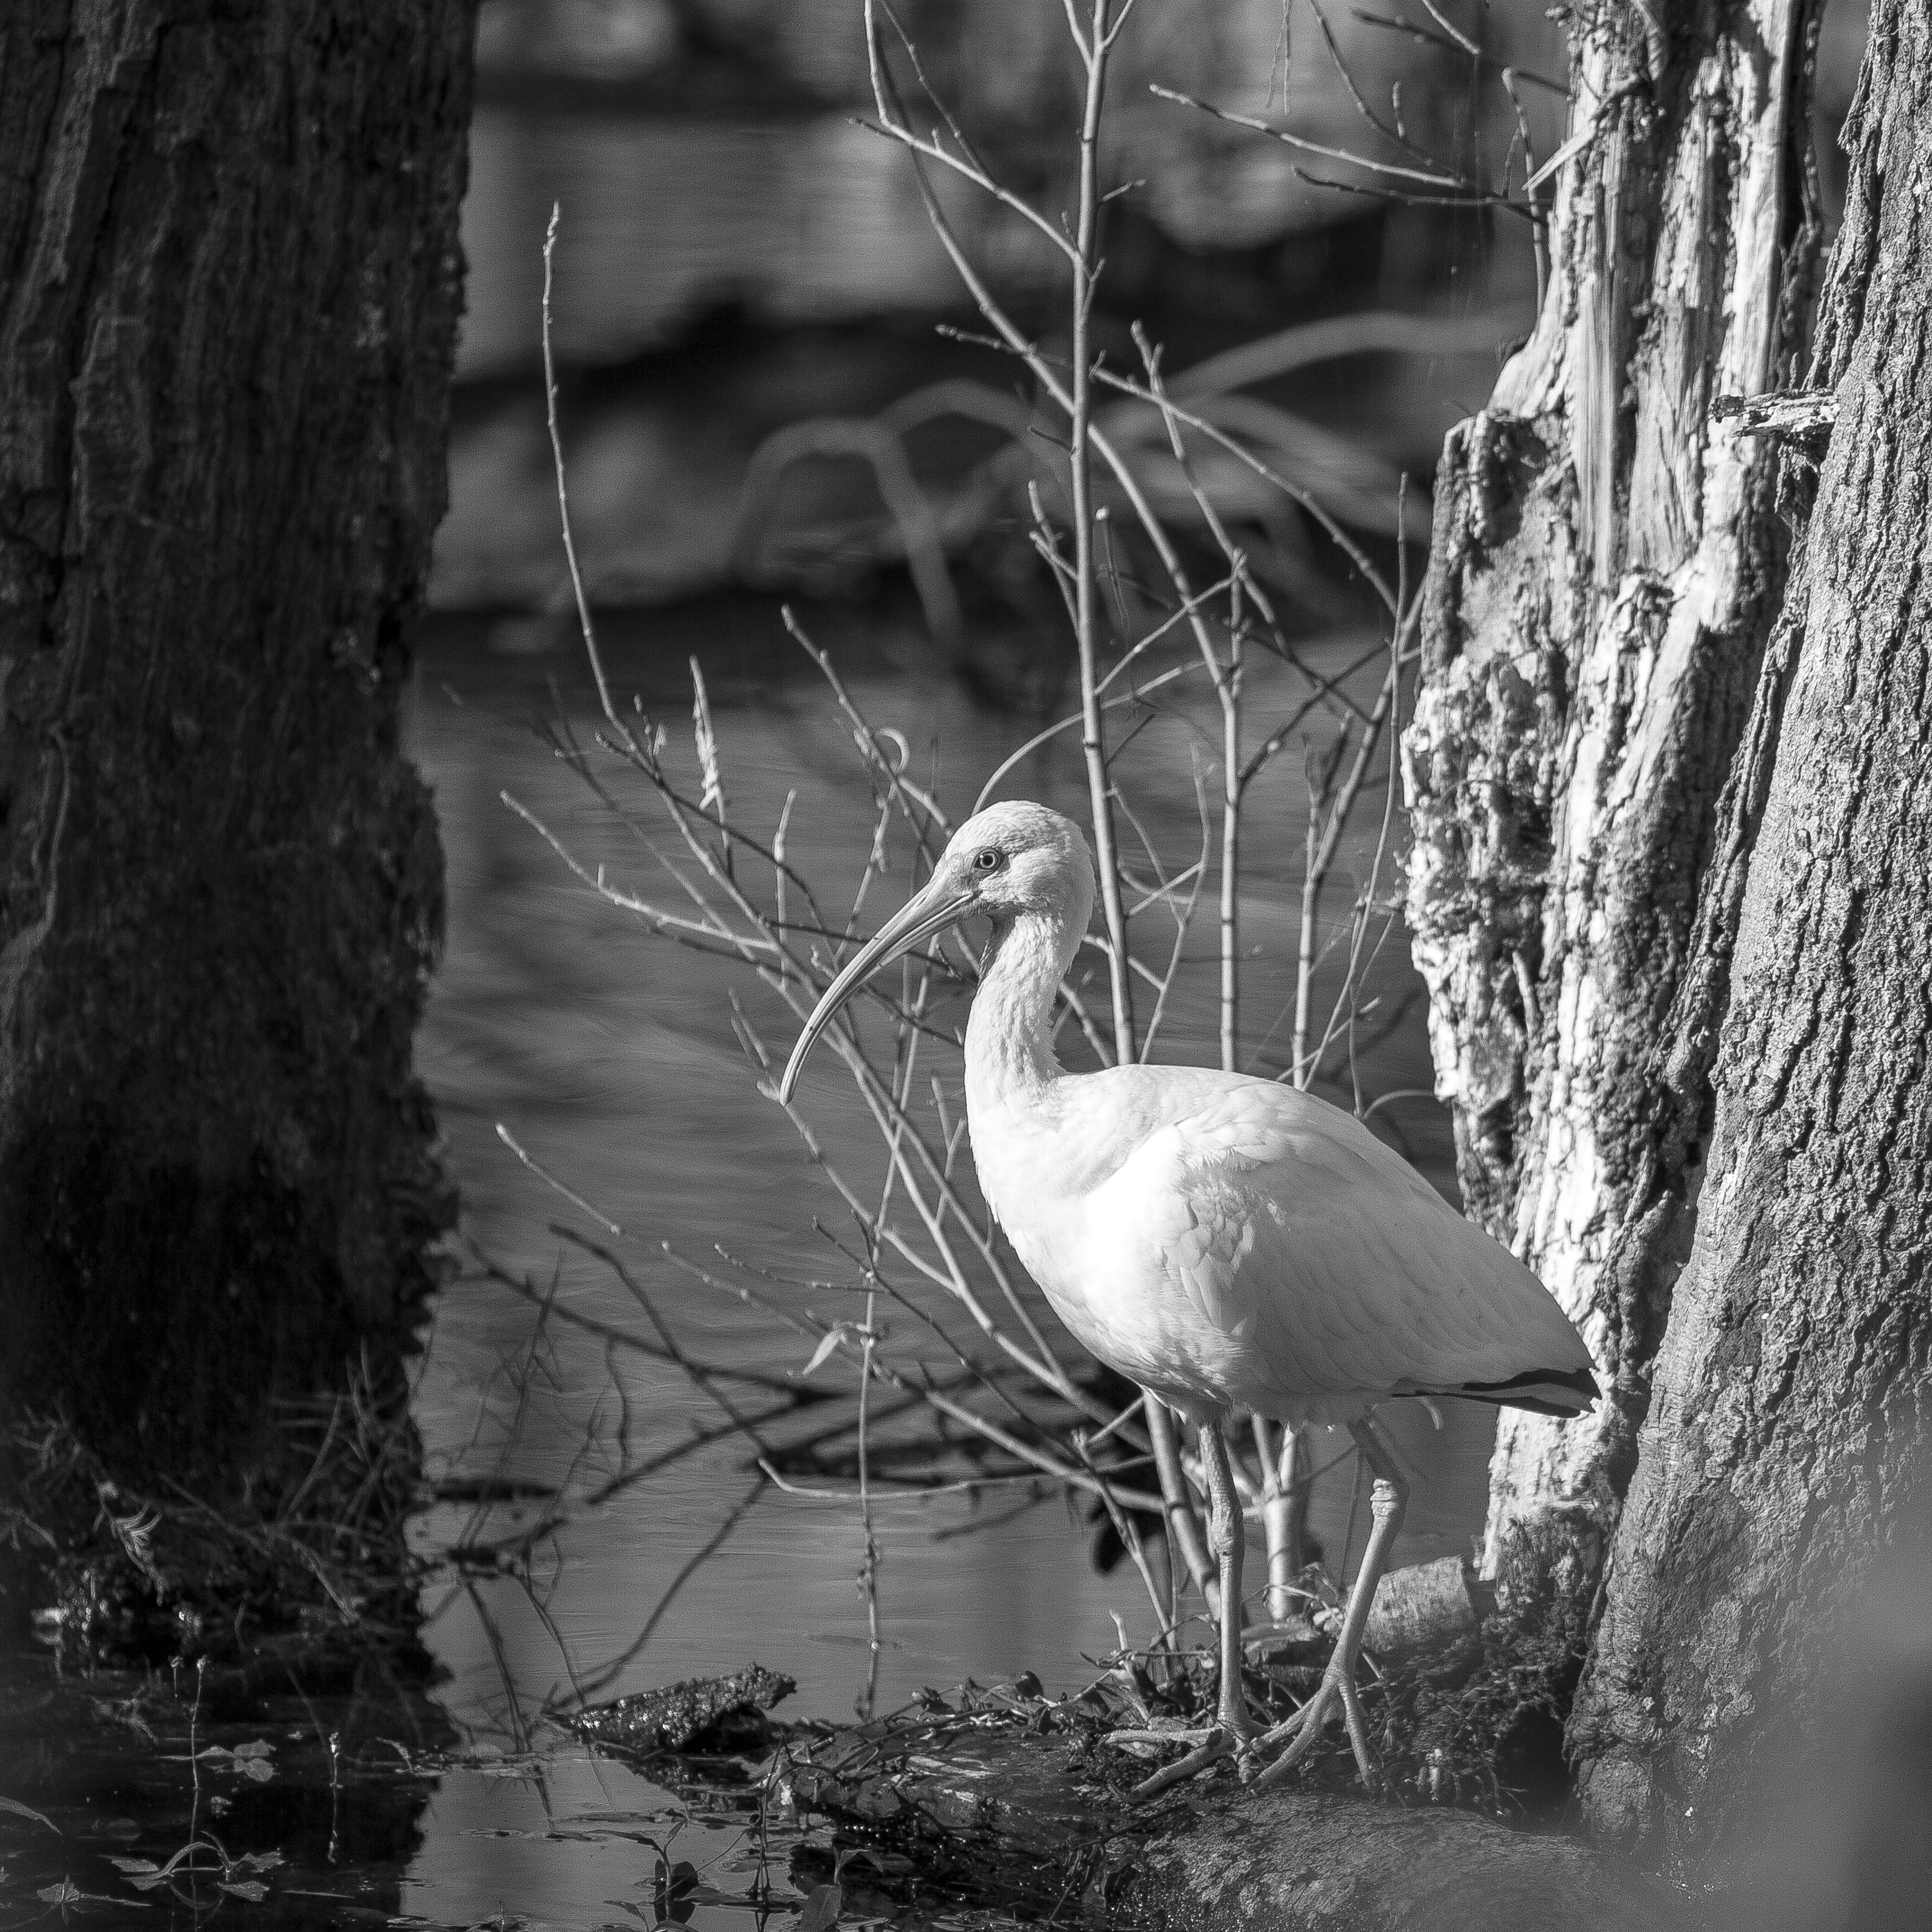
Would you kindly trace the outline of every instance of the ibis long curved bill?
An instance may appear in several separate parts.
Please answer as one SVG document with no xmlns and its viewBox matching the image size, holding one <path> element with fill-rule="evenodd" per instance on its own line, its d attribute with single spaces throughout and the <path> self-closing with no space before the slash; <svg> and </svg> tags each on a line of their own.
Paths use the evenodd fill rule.
<svg viewBox="0 0 1932 1932">
<path fill-rule="evenodd" d="M 859 951 L 834 979 L 806 1022 L 784 1072 L 778 1090 L 780 1102 L 788 1104 L 804 1062 L 814 1045 L 842 1006 L 872 976 L 918 944 L 956 923 L 973 910 L 979 895 L 941 872 L 887 921 L 874 937 Z"/>
</svg>

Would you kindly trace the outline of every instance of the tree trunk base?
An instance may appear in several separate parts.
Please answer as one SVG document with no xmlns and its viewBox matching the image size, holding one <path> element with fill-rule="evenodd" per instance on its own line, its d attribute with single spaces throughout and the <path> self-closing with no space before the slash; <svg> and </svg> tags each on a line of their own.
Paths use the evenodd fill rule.
<svg viewBox="0 0 1932 1932">
<path fill-rule="evenodd" d="M 232 1472 L 232 1496 L 201 1496 L 178 1482 L 136 1486 L 60 1418 L 20 1414 L 0 1429 L 0 1640 L 23 1635 L 29 1626 L 54 1648 L 63 1670 L 166 1669 L 199 1663 L 245 1674 L 258 1662 L 281 1689 L 296 1677 L 338 1674 L 342 1660 L 380 1652 L 406 1677 L 426 1676 L 430 1666 L 418 1645 L 420 1563 L 408 1549 L 406 1522 L 416 1501 L 419 1447 L 399 1376 L 388 1400 L 360 1403 L 354 1425 L 329 1429 L 320 1444 L 260 1433 L 268 1453 Z"/>
</svg>

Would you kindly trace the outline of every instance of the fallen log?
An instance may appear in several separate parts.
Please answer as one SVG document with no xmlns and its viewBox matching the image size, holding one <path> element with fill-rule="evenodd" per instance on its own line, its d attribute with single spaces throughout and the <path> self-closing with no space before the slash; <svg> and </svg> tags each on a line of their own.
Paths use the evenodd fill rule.
<svg viewBox="0 0 1932 1932">
<path fill-rule="evenodd" d="M 1463 1558 L 1452 1556 L 1389 1571 L 1383 1578 L 1372 1604 L 1364 1633 L 1364 1647 L 1376 1658 L 1413 1664 L 1436 1671 L 1472 1666 L 1481 1653 L 1481 1618 L 1492 1606 L 1492 1594 L 1477 1579 L 1473 1565 Z"/>
<path fill-rule="evenodd" d="M 1180 1932 L 1546 1932 L 1557 1926 L 1584 1932 L 1670 1932 L 1687 1922 L 1674 1898 L 1570 1840 L 1520 1832 L 1472 1813 L 1443 1808 L 1403 1808 L 1334 1794 L 1274 1791 L 1217 1802 L 1150 1838 L 1106 1887 L 1110 1915 Z"/>
<path fill-rule="evenodd" d="M 926 1889 L 1035 1916 L 1076 1908 L 1088 1922 L 1174 1932 L 1520 1932 L 1563 1924 L 1599 1932 L 1666 1932 L 1681 1922 L 1672 1899 L 1568 1839 L 1516 1832 L 1492 1819 L 1444 1807 L 1402 1806 L 1329 1792 L 1288 1789 L 1250 1794 L 1227 1782 L 1185 1784 L 1150 1805 L 1132 1804 L 1122 1788 L 1144 1768 L 1106 1742 L 1106 1729 L 1072 1706 L 1041 1701 L 1001 1709 L 933 1707 L 800 1743 L 781 1756 L 774 1784 L 779 1799 L 831 1820 L 849 1842 L 885 1848 L 911 1862 Z"/>
</svg>

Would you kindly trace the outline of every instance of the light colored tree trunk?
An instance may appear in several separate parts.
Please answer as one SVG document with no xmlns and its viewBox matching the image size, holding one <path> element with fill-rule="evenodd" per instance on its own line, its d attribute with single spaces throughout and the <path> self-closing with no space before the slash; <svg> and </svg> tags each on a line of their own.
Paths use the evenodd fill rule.
<svg viewBox="0 0 1932 1932">
<path fill-rule="evenodd" d="M 1720 788 L 1742 728 L 1781 583 L 1784 547 L 1771 446 L 1711 417 L 1717 398 L 1760 394 L 1786 381 L 1801 347 L 1817 236 L 1806 100 L 1816 12 L 1808 0 L 1744 0 L 1744 4 L 1606 8 L 1576 18 L 1572 142 L 1556 190 L 1550 284 L 1534 334 L 1505 366 L 1488 407 L 1450 435 L 1438 476 L 1420 698 L 1403 748 L 1414 831 L 1408 904 L 1416 958 L 1429 985 L 1438 1091 L 1454 1105 L 1460 1176 L 1469 1209 L 1535 1268 L 1587 1337 L 1610 1397 L 1592 1418 L 1563 1425 L 1505 1410 L 1494 1456 L 1484 1568 L 1502 1572 L 1513 1542 L 1586 1599 L 1630 1473 L 1671 1287 L 1688 1247 L 1695 1151 L 1708 1127 L 1708 1055 L 1663 1068 L 1657 1050 L 1664 1017 L 1679 1000 Z"/>
<path fill-rule="evenodd" d="M 1714 1121 L 1691 1256 L 1676 1288 L 1633 1486 L 1615 1544 L 1605 1611 L 1572 1727 L 1589 1815 L 1604 1833 L 1684 1854 L 1737 1842 L 1780 1758 L 1806 1750 L 1844 1615 L 1932 1477 L 1932 1316 L 1923 1259 L 1932 1238 L 1932 1028 L 1927 947 L 1932 930 L 1932 22 L 1922 0 L 1880 0 L 1846 142 L 1852 158 L 1846 214 L 1823 302 L 1811 388 L 1836 400 L 1816 496 L 1723 817 L 1721 848 L 1736 857 L 1714 875 L 1700 932 L 1709 954 L 1730 953 L 1726 997 L 1709 1002 L 1719 1031 Z"/>
</svg>

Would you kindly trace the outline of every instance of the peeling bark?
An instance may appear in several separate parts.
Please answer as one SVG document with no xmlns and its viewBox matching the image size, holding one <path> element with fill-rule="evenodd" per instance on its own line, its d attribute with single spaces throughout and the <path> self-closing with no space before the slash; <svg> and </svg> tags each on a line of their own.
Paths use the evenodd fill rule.
<svg viewBox="0 0 1932 1932">
<path fill-rule="evenodd" d="M 1430 986 L 1438 1092 L 1454 1107 L 1460 1172 L 1468 1208 L 1536 1268 L 1586 1335 L 1611 1396 L 1592 1419 L 1565 1424 L 1504 1411 L 1494 1460 L 1484 1568 L 1495 1574 L 1507 1541 L 1526 1534 L 1586 1591 L 1628 1480 L 1672 1284 L 1688 1251 L 1696 1151 L 1708 1128 L 1708 1070 L 1693 1058 L 1665 1068 L 1656 1048 L 1684 982 L 1720 787 L 1745 722 L 1784 569 L 1774 446 L 1711 412 L 1714 401 L 1782 387 L 1802 344 L 1816 238 L 1806 99 L 1817 15 L 1810 0 L 1744 0 L 1676 10 L 1602 10 L 1576 28 L 1574 127 L 1588 138 L 1558 178 L 1550 286 L 1534 334 L 1505 368 L 1488 408 L 1450 435 L 1438 476 L 1420 695 L 1403 752 L 1414 831 L 1408 903 L 1417 961 Z"/>
<path fill-rule="evenodd" d="M 1932 1012 L 1924 953 L 1932 924 L 1932 21 L 1916 0 L 1881 0 L 1846 142 L 1853 158 L 1846 218 L 1822 305 L 1812 388 L 1836 392 L 1837 415 L 1746 748 L 1726 805 L 1724 867 L 1714 874 L 1704 926 L 1736 930 L 1726 971 L 1702 973 L 1702 1036 L 1716 1038 L 1715 1120 L 1693 1251 L 1676 1290 L 1630 1498 L 1613 1548 L 1605 1612 L 1574 1724 L 1588 1812 L 1600 1832 L 1663 1852 L 1718 1852 L 1738 1845 L 1781 1758 L 1804 1750 L 1818 1731 L 1844 1618 L 1932 1474 L 1932 1306 L 1924 1258 L 1932 1242 Z M 1702 1052 L 1696 1028 L 1678 1053 Z"/>
<path fill-rule="evenodd" d="M 450 1216 L 410 1044 L 441 924 L 441 857 L 428 791 L 399 748 L 397 716 L 434 528 L 443 507 L 446 406 L 461 287 L 456 217 L 464 182 L 473 0 L 9 0 L 0 20 L 0 1411 L 62 1408 L 109 1462 L 245 1492 L 280 1400 L 340 1389 L 358 1356 L 391 1379 L 430 1278 L 427 1248 Z"/>
</svg>

